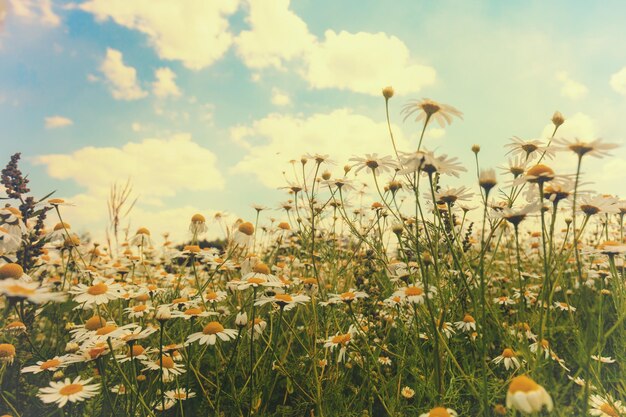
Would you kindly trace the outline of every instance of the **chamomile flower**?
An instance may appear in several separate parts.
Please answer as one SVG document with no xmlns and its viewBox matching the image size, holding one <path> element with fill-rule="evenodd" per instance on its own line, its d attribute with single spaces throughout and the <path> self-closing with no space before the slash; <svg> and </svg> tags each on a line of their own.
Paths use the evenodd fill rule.
<svg viewBox="0 0 626 417">
<path fill-rule="evenodd" d="M 197 342 L 202 345 L 205 344 L 214 345 L 218 338 L 224 342 L 226 342 L 237 337 L 238 331 L 233 329 L 225 329 L 222 324 L 216 321 L 212 321 L 204 326 L 201 332 L 194 333 L 188 336 L 185 345 L 188 345 L 192 343 Z"/>
<path fill-rule="evenodd" d="M 87 308 L 92 309 L 96 306 L 106 304 L 110 301 L 120 298 L 122 290 L 121 284 L 115 283 L 113 279 L 109 279 L 102 281 L 96 281 L 90 286 L 81 283 L 71 288 L 69 292 L 74 295 L 74 301 L 80 304 L 77 308 Z"/>
<path fill-rule="evenodd" d="M 191 391 L 186 388 L 176 388 L 178 389 L 165 391 L 164 394 L 167 400 L 176 401 L 182 401 L 196 396 L 195 392 Z"/>
<path fill-rule="evenodd" d="M 414 121 L 418 122 L 424 120 L 427 124 L 430 120 L 434 120 L 443 128 L 446 124 L 451 125 L 454 116 L 462 120 L 462 112 L 450 105 L 437 102 L 428 98 L 425 98 L 421 100 L 411 100 L 403 107 L 402 112 L 405 115 L 404 120 L 416 114 Z"/>
<path fill-rule="evenodd" d="M 290 310 L 299 304 L 304 304 L 310 301 L 310 297 L 305 295 L 295 294 L 286 294 L 278 293 L 274 295 L 269 297 L 260 297 L 255 303 L 255 305 L 263 305 L 268 303 L 272 303 L 278 306 L 286 311 Z"/>
<path fill-rule="evenodd" d="M 514 350 L 509 348 L 505 348 L 501 354 L 492 360 L 493 364 L 498 364 L 503 363 L 506 370 L 512 369 L 519 369 L 521 365 L 517 355 Z"/>
<path fill-rule="evenodd" d="M 443 407 L 433 407 L 429 412 L 421 414 L 420 415 L 419 417 L 457 417 L 458 415 L 456 411 L 452 409 Z"/>
<path fill-rule="evenodd" d="M 38 395 L 42 402 L 47 403 L 56 403 L 60 409 L 65 406 L 68 401 L 72 403 L 84 401 L 97 395 L 100 388 L 100 384 L 88 384 L 93 378 L 82 380 L 79 375 L 73 381 L 68 378 L 61 382 L 51 381 L 49 387 L 40 388 Z"/>
<path fill-rule="evenodd" d="M 36 365 L 33 365 L 22 368 L 21 373 L 30 373 L 37 374 L 41 372 L 47 371 L 54 372 L 68 365 L 65 362 L 66 356 L 59 357 L 57 356 L 53 358 L 45 361 L 37 361 Z"/>
<path fill-rule="evenodd" d="M 513 378 L 507 391 L 506 400 L 506 404 L 507 408 L 517 410 L 527 414 L 540 412 L 545 405 L 547 411 L 552 411 L 553 407 L 553 402 L 551 397 L 545 389 L 526 375 L 523 375 Z"/>
<path fill-rule="evenodd" d="M 27 282 L 10 278 L 8 279 L 0 280 L 0 293 L 13 300 L 24 300 L 34 304 L 42 304 L 50 301 L 61 302 L 65 300 L 66 298 L 65 294 L 58 292 L 54 292 L 49 288 L 40 286 L 39 282 Z"/>
<path fill-rule="evenodd" d="M 322 305 L 326 305 L 342 303 L 350 304 L 357 301 L 359 299 L 367 298 L 368 294 L 362 291 L 357 291 L 351 288 L 351 290 L 338 294 L 328 294 L 330 295 L 329 299 L 325 302 L 319 303 Z"/>
<path fill-rule="evenodd" d="M 142 362 L 145 366 L 144 370 L 160 371 L 162 367 L 163 373 L 163 380 L 170 380 L 171 377 L 183 374 L 185 370 L 184 366 L 180 363 L 176 363 L 170 355 L 163 354 L 161 357 L 163 359 L 150 360 L 146 360 Z"/>
<path fill-rule="evenodd" d="M 153 309 L 150 305 L 144 304 L 140 304 L 130 307 L 124 309 L 124 312 L 127 314 L 129 318 L 141 318 L 145 316 L 150 313 Z"/>
<path fill-rule="evenodd" d="M 458 330 L 465 332 L 469 332 L 477 330 L 476 329 L 476 322 L 474 318 L 474 317 L 469 314 L 465 314 L 462 320 L 460 321 L 455 322 L 454 324 Z"/>
<path fill-rule="evenodd" d="M 589 155 L 597 158 L 601 158 L 609 155 L 609 151 L 618 147 L 618 144 L 608 143 L 603 142 L 600 138 L 589 142 L 578 139 L 579 138 L 573 139 L 556 138 L 552 141 L 557 145 L 554 149 L 561 151 L 569 151 L 573 152 L 582 158 L 583 155 Z"/>
<path fill-rule="evenodd" d="M 388 155 L 380 158 L 377 153 L 367 154 L 364 157 L 354 157 L 349 160 L 356 162 L 353 166 L 357 167 L 354 174 L 358 174 L 361 170 L 366 169 L 376 175 L 386 172 L 395 170 L 398 166 L 394 158 Z"/>
<path fill-rule="evenodd" d="M 12 364 L 15 358 L 16 352 L 15 346 L 13 344 L 7 343 L 0 343 L 0 362 L 3 363 L 7 363 Z"/>
<path fill-rule="evenodd" d="M 347 333 L 338 333 L 335 335 L 330 337 L 324 341 L 324 347 L 329 348 L 331 352 L 337 348 L 339 348 L 339 353 L 337 361 L 339 363 L 345 361 L 345 358 L 348 346 L 351 343 L 356 332 L 352 325 Z"/>
<path fill-rule="evenodd" d="M 626 406 L 622 405 L 622 401 L 614 400 L 611 395 L 602 396 L 597 394 L 592 394 L 589 399 L 589 405 L 591 408 L 588 413 L 593 416 L 608 417 L 616 417 L 626 415 Z"/>
</svg>

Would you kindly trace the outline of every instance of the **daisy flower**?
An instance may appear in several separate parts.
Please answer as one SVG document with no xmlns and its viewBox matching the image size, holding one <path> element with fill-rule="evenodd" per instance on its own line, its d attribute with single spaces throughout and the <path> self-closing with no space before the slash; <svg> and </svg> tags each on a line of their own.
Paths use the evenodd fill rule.
<svg viewBox="0 0 626 417">
<path fill-rule="evenodd" d="M 568 304 L 569 303 L 555 301 L 554 303 L 554 307 L 559 309 L 562 311 L 568 311 L 575 312 L 576 310 L 576 308 Z"/>
<path fill-rule="evenodd" d="M 401 395 L 406 399 L 410 399 L 414 397 L 415 393 L 415 391 L 409 387 L 408 386 L 404 386 L 401 391 Z"/>
<path fill-rule="evenodd" d="M 583 196 L 580 200 L 577 209 L 588 216 L 594 215 L 600 213 L 607 213 L 612 214 L 619 213 L 619 208 L 617 204 L 619 200 L 615 197 L 602 195 L 597 195 L 595 196 Z"/>
<path fill-rule="evenodd" d="M 201 214 L 194 214 L 191 219 L 191 222 L 189 226 L 189 230 L 192 235 L 197 237 L 198 236 L 205 233 L 208 229 L 206 222 L 206 218 Z"/>
<path fill-rule="evenodd" d="M 351 304 L 351 303 L 363 298 L 367 298 L 368 294 L 362 291 L 357 291 L 352 289 L 348 291 L 340 294 L 329 294 L 330 298 L 325 302 L 319 303 L 322 305 L 336 304 L 342 302 L 347 304 Z"/>
<path fill-rule="evenodd" d="M 398 166 L 396 161 L 392 157 L 388 155 L 383 157 L 380 157 L 375 153 L 371 154 L 365 154 L 365 157 L 354 157 L 349 160 L 355 162 L 354 166 L 358 167 L 355 171 L 355 175 L 362 170 L 366 169 L 376 175 L 386 172 L 395 170 Z"/>
<path fill-rule="evenodd" d="M 494 303 L 502 306 L 513 305 L 515 304 L 515 301 L 509 297 L 507 296 L 501 296 L 493 299 L 493 301 Z"/>
<path fill-rule="evenodd" d="M 176 401 L 182 401 L 196 396 L 195 392 L 190 391 L 186 388 L 178 388 L 175 390 L 169 390 L 164 393 L 167 400 Z"/>
<path fill-rule="evenodd" d="M 115 357 L 119 363 L 123 363 L 131 360 L 132 359 L 136 359 L 142 361 L 147 361 L 148 357 L 146 354 L 146 349 L 142 346 L 138 344 L 128 345 L 128 350 L 126 354 L 115 355 Z"/>
<path fill-rule="evenodd" d="M 457 417 L 458 415 L 456 411 L 452 409 L 448 408 L 440 407 L 436 407 L 432 409 L 429 412 L 421 414 L 420 415 L 419 417 Z"/>
<path fill-rule="evenodd" d="M 42 288 L 38 282 L 27 282 L 10 278 L 8 279 L 0 280 L 0 292 L 8 298 L 16 300 L 25 300 L 34 304 L 41 304 L 49 301 L 60 302 L 64 301 L 66 298 L 65 294 L 57 292 L 52 292 L 49 288 L 43 287 Z"/>
<path fill-rule="evenodd" d="M 254 225 L 250 222 L 243 222 L 238 226 L 236 231 L 232 235 L 232 240 L 234 245 L 245 248 L 251 244 L 252 238 L 254 234 L 254 229 L 255 231 Z"/>
<path fill-rule="evenodd" d="M 618 144 L 608 143 L 603 142 L 601 139 L 594 140 L 590 142 L 582 141 L 577 138 L 573 140 L 561 138 L 557 138 L 552 141 L 559 146 L 554 147 L 556 150 L 573 152 L 582 158 L 583 155 L 589 155 L 597 158 L 601 158 L 605 156 L 610 156 L 608 151 L 618 147 Z"/>
<path fill-rule="evenodd" d="M 286 311 L 290 310 L 299 304 L 304 304 L 310 301 L 310 297 L 305 295 L 300 295 L 280 294 L 280 293 L 270 297 L 260 297 L 255 303 L 255 305 L 263 305 L 271 302 L 277 305 L 282 309 Z"/>
<path fill-rule="evenodd" d="M 548 340 L 544 339 L 540 340 L 542 341 L 537 341 L 529 345 L 529 348 L 532 353 L 536 353 L 538 351 L 543 354 L 545 359 L 547 359 L 550 355 L 550 350 L 551 352 L 550 346 Z"/>
<path fill-rule="evenodd" d="M 518 156 L 527 160 L 532 160 L 536 157 L 545 152 L 547 156 L 554 156 L 554 150 L 544 145 L 543 141 L 537 140 L 525 140 L 515 136 L 511 139 L 511 143 L 504 145 L 505 147 L 511 149 L 506 153 L 514 156 Z"/>
<path fill-rule="evenodd" d="M 616 362 L 616 360 L 610 357 L 606 357 L 595 355 L 591 355 L 591 358 L 602 363 L 606 363 L 611 364 Z"/>
<path fill-rule="evenodd" d="M 215 312 L 209 312 L 200 307 L 191 307 L 181 311 L 176 310 L 176 311 L 172 312 L 172 317 L 177 318 L 183 318 L 186 320 L 188 320 L 200 317 L 207 317 L 219 314 Z"/>
<path fill-rule="evenodd" d="M 146 248 L 152 246 L 152 242 L 150 232 L 147 228 L 141 226 L 136 232 L 134 236 L 130 239 L 128 243 L 133 246 L 136 246 Z"/>
<path fill-rule="evenodd" d="M 185 345 L 188 345 L 197 341 L 200 345 L 205 344 L 214 345 L 218 338 L 225 342 L 237 337 L 238 331 L 233 329 L 225 329 L 218 321 L 212 321 L 204 326 L 201 332 L 194 333 L 188 336 Z"/>
<path fill-rule="evenodd" d="M 150 313 L 153 309 L 152 307 L 146 304 L 138 304 L 138 305 L 130 307 L 124 309 L 124 312 L 126 312 L 129 318 L 141 318 Z"/>
<path fill-rule="evenodd" d="M 163 380 L 170 380 L 171 377 L 183 374 L 186 371 L 183 365 L 174 361 L 170 355 L 164 354 L 161 356 L 162 360 L 157 359 L 153 361 L 151 360 L 141 362 L 146 366 L 144 370 L 160 371 L 162 365 L 163 375 Z"/>
<path fill-rule="evenodd" d="M 518 370 L 521 366 L 516 354 L 513 350 L 509 348 L 505 348 L 501 354 L 491 361 L 495 364 L 499 364 L 503 362 L 506 370 L 513 368 Z"/>
<path fill-rule="evenodd" d="M 209 290 L 205 293 L 204 297 L 205 301 L 209 303 L 217 303 L 225 300 L 228 294 L 224 291 L 219 291 L 221 290 L 215 291 Z"/>
<path fill-rule="evenodd" d="M 345 360 L 345 357 L 349 343 L 351 342 L 353 338 L 355 333 L 355 329 L 351 326 L 348 332 L 344 334 L 338 333 L 334 336 L 330 337 L 324 341 L 324 347 L 329 348 L 331 352 L 336 348 L 339 347 L 339 355 L 337 361 L 339 363 Z"/>
<path fill-rule="evenodd" d="M 41 372 L 46 371 L 54 372 L 68 365 L 65 362 L 66 356 L 59 357 L 57 356 L 53 358 L 45 361 L 37 361 L 36 365 L 33 365 L 22 368 L 21 373 L 30 373 L 37 374 Z"/>
<path fill-rule="evenodd" d="M 267 326 L 267 322 L 261 318 L 259 317 L 258 317 L 253 320 L 253 322 L 251 325 L 250 331 L 253 340 L 257 340 L 261 337 Z"/>
<path fill-rule="evenodd" d="M 113 279 L 109 279 L 104 281 L 95 282 L 90 286 L 81 283 L 71 288 L 69 292 L 74 295 L 74 301 L 81 304 L 75 308 L 79 309 L 83 307 L 91 309 L 98 305 L 107 304 L 109 301 L 117 299 L 121 297 L 122 288 L 120 284 L 115 283 Z"/>
<path fill-rule="evenodd" d="M 77 376 L 73 381 L 67 378 L 62 382 L 51 381 L 49 387 L 40 388 L 38 395 L 42 402 L 47 403 L 57 403 L 58 407 L 61 408 L 66 405 L 68 401 L 73 403 L 83 401 L 97 395 L 100 388 L 100 384 L 87 384 L 94 378 L 89 378 L 85 380 L 81 380 L 81 376 Z"/>
<path fill-rule="evenodd" d="M 12 279 L 24 281 L 28 282 L 32 280 L 29 276 L 24 273 L 22 266 L 16 263 L 6 263 L 0 267 L 0 280 L 5 280 L 10 278 Z"/>
<path fill-rule="evenodd" d="M 622 415 L 626 415 L 626 406 L 622 406 L 622 401 L 614 400 L 611 395 L 601 396 L 596 394 L 592 394 L 589 399 L 589 405 L 591 408 L 588 413 L 593 416 L 608 417 L 617 417 Z"/>
<path fill-rule="evenodd" d="M 401 112 L 405 115 L 404 120 L 416 114 L 414 121 L 418 122 L 424 119 L 426 125 L 432 118 L 443 128 L 446 124 L 451 125 L 453 116 L 462 119 L 462 112 L 450 105 L 439 103 L 428 98 L 425 98 L 421 100 L 411 100 L 404 106 Z"/>
<path fill-rule="evenodd" d="M 543 387 L 538 384 L 533 380 L 524 375 L 513 378 L 507 391 L 506 400 L 506 404 L 507 408 L 517 410 L 527 414 L 540 412 L 545 405 L 548 411 L 552 411 L 553 407 L 553 402 L 551 397 Z"/>
<path fill-rule="evenodd" d="M 5 343 L 0 343 L 0 362 L 3 363 L 7 363 L 12 364 L 15 358 L 16 352 L 15 346 L 13 344 Z"/>
<path fill-rule="evenodd" d="M 469 332 L 477 330 L 476 329 L 476 322 L 474 318 L 469 314 L 465 314 L 462 320 L 460 321 L 455 322 L 454 324 L 458 330 L 465 332 Z"/>
</svg>

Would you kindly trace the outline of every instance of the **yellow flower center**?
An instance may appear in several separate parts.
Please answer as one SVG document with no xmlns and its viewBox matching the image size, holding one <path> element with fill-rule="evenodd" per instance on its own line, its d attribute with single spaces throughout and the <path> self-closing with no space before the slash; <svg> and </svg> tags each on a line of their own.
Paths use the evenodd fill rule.
<svg viewBox="0 0 626 417">
<path fill-rule="evenodd" d="M 145 350 L 141 345 L 133 345 L 132 348 L 132 353 L 133 357 L 136 357 L 143 354 Z M 130 352 L 129 353 L 130 355 Z"/>
<path fill-rule="evenodd" d="M 520 391 L 526 393 L 530 392 L 535 391 L 539 388 L 538 384 L 530 378 L 524 375 L 520 375 L 522 376 L 515 377 L 511 382 L 507 391 L 513 394 Z"/>
<path fill-rule="evenodd" d="M 254 225 L 249 222 L 245 222 L 238 226 L 238 231 L 248 236 L 252 236 L 254 232 Z"/>
<path fill-rule="evenodd" d="M 190 316 L 194 315 L 198 315 L 202 313 L 202 309 L 198 308 L 189 308 L 183 313 L 186 315 Z"/>
<path fill-rule="evenodd" d="M 194 214 L 191 219 L 191 222 L 194 223 L 205 223 L 206 219 L 205 218 L 202 214 Z"/>
<path fill-rule="evenodd" d="M 203 333 L 209 335 L 213 335 L 221 332 L 224 331 L 224 327 L 218 322 L 214 321 L 213 322 L 209 322 L 203 329 Z"/>
<path fill-rule="evenodd" d="M 163 367 L 164 368 L 171 369 L 175 367 L 175 365 L 173 359 L 169 356 L 163 355 L 161 359 L 161 361 L 157 360 L 156 364 Z"/>
<path fill-rule="evenodd" d="M 24 296 L 26 297 L 31 295 L 35 293 L 35 290 L 21 286 L 17 284 L 7 287 L 7 292 L 8 292 L 10 296 Z"/>
<path fill-rule="evenodd" d="M 288 303 L 293 301 L 293 298 L 288 294 L 277 294 L 273 297 L 279 302 L 281 302 Z"/>
<path fill-rule="evenodd" d="M 516 356 L 514 351 L 512 350 L 513 349 L 507 348 L 503 350 L 502 355 L 505 358 L 512 358 Z"/>
<path fill-rule="evenodd" d="M 466 314 L 463 319 L 463 322 L 468 323 L 474 323 L 475 321 L 475 320 L 472 315 Z"/>
<path fill-rule="evenodd" d="M 69 396 L 80 392 L 83 390 L 83 386 L 80 384 L 69 384 L 60 389 L 59 393 L 64 396 Z"/>
<path fill-rule="evenodd" d="M 213 291 L 209 291 L 208 293 L 207 291 L 206 298 L 209 300 L 216 300 L 218 298 L 218 294 L 217 293 Z"/>
<path fill-rule="evenodd" d="M 434 407 L 429 413 L 429 417 L 450 417 L 450 415 L 445 407 Z"/>
<path fill-rule="evenodd" d="M 11 344 L 0 344 L 0 358 L 12 357 L 15 356 L 16 350 L 15 352 L 15 347 Z"/>
<path fill-rule="evenodd" d="M 349 291 L 341 294 L 340 293 L 340 298 L 342 298 L 344 300 L 353 300 L 356 298 L 356 294 L 353 292 Z"/>
<path fill-rule="evenodd" d="M 51 368 L 55 368 L 57 367 L 61 364 L 60 360 L 56 359 L 51 359 L 44 362 L 40 365 L 40 368 L 43 370 L 47 370 Z"/>
<path fill-rule="evenodd" d="M 259 273 L 262 274 L 266 274 L 266 275 L 270 274 L 270 270 L 268 266 L 264 263 L 260 262 L 253 267 L 253 272 Z"/>
<path fill-rule="evenodd" d="M 605 403 L 601 405 L 600 410 L 605 414 L 612 417 L 619 417 L 619 415 L 616 409 L 609 404 L 607 403 Z"/>
<path fill-rule="evenodd" d="M 136 312 L 142 312 L 146 310 L 147 309 L 147 305 L 143 304 L 139 305 L 138 305 L 134 307 L 133 306 L 133 311 Z"/>
<path fill-rule="evenodd" d="M 23 268 L 19 264 L 13 263 L 9 263 L 0 267 L 0 279 L 12 278 L 17 279 L 21 277 L 24 273 Z"/>
<path fill-rule="evenodd" d="M 334 336 L 331 340 L 333 344 L 347 344 L 351 339 L 351 335 L 348 333 L 344 334 Z"/>
<path fill-rule="evenodd" d="M 96 330 L 106 325 L 106 320 L 99 316 L 93 316 L 85 322 L 85 329 L 92 331 Z"/>
<path fill-rule="evenodd" d="M 262 278 L 256 277 L 252 277 L 247 280 L 248 283 L 255 284 L 261 284 L 266 282 L 266 280 Z"/>
<path fill-rule="evenodd" d="M 405 290 L 405 295 L 408 296 L 419 296 L 423 294 L 424 292 L 422 288 L 416 287 L 407 287 Z"/>
<path fill-rule="evenodd" d="M 104 294 L 108 291 L 108 287 L 106 284 L 102 283 L 98 283 L 89 287 L 87 291 L 90 295 L 100 295 Z"/>
<path fill-rule="evenodd" d="M 96 331 L 96 335 L 104 335 L 108 334 L 117 329 L 117 326 L 115 325 L 107 325 L 100 328 Z"/>
</svg>

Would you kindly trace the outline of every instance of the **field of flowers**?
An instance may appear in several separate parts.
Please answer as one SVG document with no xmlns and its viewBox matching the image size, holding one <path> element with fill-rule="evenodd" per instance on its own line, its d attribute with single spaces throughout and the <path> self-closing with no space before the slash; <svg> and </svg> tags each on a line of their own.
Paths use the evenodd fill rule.
<svg viewBox="0 0 626 417">
<path fill-rule="evenodd" d="M 389 155 L 369 154 L 335 162 L 327 155 L 309 154 L 296 161 L 278 214 L 259 206 L 233 224 L 191 212 L 187 242 L 171 242 L 144 228 L 129 232 L 122 229 L 119 219 L 132 208 L 127 188 L 114 188 L 109 203 L 111 225 L 105 242 L 81 241 L 63 210 L 73 203 L 53 195 L 32 197 L 16 153 L 1 174 L 6 197 L 0 215 L 0 415 L 19 416 L 418 416 L 422 417 L 531 415 L 616 417 L 626 415 L 624 365 L 626 357 L 624 261 L 626 250 L 623 224 L 626 202 L 614 196 L 593 194 L 580 173 L 590 157 L 607 157 L 614 144 L 559 137 L 559 127 L 568 121 L 558 111 L 552 116 L 553 136 L 536 140 L 513 139 L 507 145 L 509 158 L 500 175 L 480 160 L 480 146 L 472 146 L 476 166 L 463 167 L 455 157 L 430 152 L 422 141 L 427 125 L 456 123 L 463 113 L 451 106 L 427 99 L 408 102 L 402 116 L 415 121 L 422 134 L 412 150 L 397 149 L 389 122 Z M 578 156 L 570 172 L 554 172 L 553 161 L 568 153 Z M 220 222 L 225 235 L 209 243 L 205 237 L 209 222 Z M 461 176 L 473 179 L 474 187 L 449 187 L 448 179 Z M 389 120 L 388 104 L 395 93 L 390 86 L 382 90 Z"/>
</svg>

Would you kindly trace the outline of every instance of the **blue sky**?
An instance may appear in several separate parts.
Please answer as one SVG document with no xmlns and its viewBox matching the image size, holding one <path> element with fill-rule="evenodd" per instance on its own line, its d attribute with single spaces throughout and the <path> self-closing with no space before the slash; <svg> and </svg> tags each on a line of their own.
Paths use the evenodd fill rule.
<svg viewBox="0 0 626 417">
<path fill-rule="evenodd" d="M 328 153 L 338 162 L 333 173 L 338 175 L 349 157 L 367 152 L 392 153 L 385 129 L 381 88 L 392 84 L 398 93 L 390 102 L 392 119 L 402 150 L 415 148 L 419 126 L 400 117 L 400 108 L 409 99 L 427 97 L 458 107 L 465 117 L 443 130 L 434 124 L 425 143 L 430 150 L 455 155 L 471 168 L 471 144 L 482 144 L 481 160 L 486 168 L 506 163 L 503 146 L 511 136 L 543 139 L 552 113 L 558 109 L 568 118 L 562 132 L 565 137 L 601 138 L 621 143 L 626 133 L 622 120 L 626 110 L 626 33 L 622 20 L 626 7 L 623 2 L 526 1 L 522 2 L 401 1 L 173 0 L 93 0 L 70 2 L 43 0 L 0 0 L 0 115 L 2 160 L 17 151 L 24 153 L 23 171 L 28 172 L 35 191 L 42 194 L 52 189 L 77 205 L 68 212 L 70 223 L 99 237 L 106 224 L 106 194 L 111 183 L 131 177 L 140 200 L 131 222 L 182 236 L 189 217 L 197 211 L 210 215 L 216 210 L 251 219 L 253 202 L 274 207 L 287 196 L 276 188 L 283 184 L 282 171 L 290 169 L 288 161 L 308 152 Z M 621 146 L 610 160 L 592 161 L 585 168 L 598 191 L 618 193 L 626 164 L 626 150 Z M 555 168 L 571 173 L 574 162 L 564 158 Z M 468 174 L 458 182 L 471 185 L 475 178 Z"/>
</svg>

